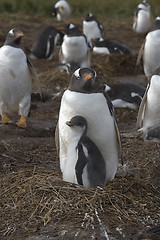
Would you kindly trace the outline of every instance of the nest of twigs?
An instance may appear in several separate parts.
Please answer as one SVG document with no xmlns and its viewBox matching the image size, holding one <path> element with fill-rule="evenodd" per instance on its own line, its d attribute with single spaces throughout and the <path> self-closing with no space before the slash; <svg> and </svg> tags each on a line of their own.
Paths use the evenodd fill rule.
<svg viewBox="0 0 160 240">
<path fill-rule="evenodd" d="M 148 223 L 148 220 L 146 214 L 147 209 L 152 209 L 150 216 L 156 215 L 157 209 L 157 201 L 154 197 L 156 189 L 147 178 L 137 178 L 133 175 L 117 177 L 114 181 L 103 188 L 85 188 L 81 186 L 65 182 L 58 177 L 54 172 L 49 171 L 43 172 L 35 169 L 29 170 L 23 170 L 4 177 L 1 188 L 1 216 L 3 219 L 0 232 L 4 238 L 14 234 L 18 228 L 21 228 L 21 232 L 30 231 L 30 233 L 35 232 L 41 225 L 46 225 L 51 221 L 62 223 L 69 219 L 70 222 L 78 223 L 83 228 L 99 224 L 101 228 L 105 222 L 119 228 L 121 226 L 115 226 L 118 217 L 121 224 L 125 224 L 125 226 L 132 224 L 137 226 L 143 222 L 144 226 Z"/>
</svg>

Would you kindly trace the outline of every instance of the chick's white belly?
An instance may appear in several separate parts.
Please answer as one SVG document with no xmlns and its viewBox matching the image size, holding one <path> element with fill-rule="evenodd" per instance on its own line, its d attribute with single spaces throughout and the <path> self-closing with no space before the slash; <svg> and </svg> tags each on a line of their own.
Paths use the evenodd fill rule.
<svg viewBox="0 0 160 240">
<path fill-rule="evenodd" d="M 68 136 L 70 129 L 65 123 L 66 121 L 70 120 L 73 116 L 80 115 L 86 118 L 88 125 L 87 135 L 93 140 L 98 147 L 102 154 L 106 162 L 107 176 L 108 179 L 111 180 L 113 179 L 117 169 L 118 159 L 117 145 L 117 141 L 115 135 L 114 121 L 110 114 L 106 101 L 105 97 L 101 93 L 93 94 L 86 94 L 78 93 L 66 90 L 62 98 L 61 106 L 59 116 L 59 127 L 60 149 L 60 164 L 62 172 L 66 160 L 67 148 L 69 141 Z"/>
</svg>

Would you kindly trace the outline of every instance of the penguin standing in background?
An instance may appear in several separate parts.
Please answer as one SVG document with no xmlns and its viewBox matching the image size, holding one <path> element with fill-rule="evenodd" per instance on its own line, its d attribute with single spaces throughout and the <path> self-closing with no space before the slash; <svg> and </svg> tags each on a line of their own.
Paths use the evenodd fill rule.
<svg viewBox="0 0 160 240">
<path fill-rule="evenodd" d="M 102 86 L 103 88 L 106 92 L 110 98 L 114 107 L 117 108 L 123 108 L 138 109 L 140 105 L 146 89 L 138 84 L 130 82 L 119 82 L 121 83 L 113 84 L 108 84 L 110 85 L 104 84 Z"/>
<path fill-rule="evenodd" d="M 106 177 L 105 184 L 113 180 L 117 171 L 119 155 L 121 147 L 120 138 L 118 129 L 115 118 L 114 111 L 112 104 L 107 94 L 103 90 L 99 89 L 99 86 L 96 72 L 92 69 L 88 68 L 78 68 L 74 73 L 71 78 L 70 84 L 68 88 L 64 93 L 62 97 L 59 114 L 59 117 L 56 129 L 56 146 L 59 151 L 60 163 L 60 167 L 63 174 L 65 167 L 67 163 L 67 153 L 70 141 L 69 135 L 71 131 L 66 124 L 66 121 L 77 115 L 83 116 L 86 120 L 88 124 L 86 136 L 87 136 L 96 144 L 102 155 L 105 161 L 106 171 Z"/>
<path fill-rule="evenodd" d="M 23 34 L 19 29 L 14 28 L 8 32 L 4 45 L 0 49 L 0 113 L 2 117 L 1 123 L 12 123 L 7 114 L 14 113 L 19 113 L 21 119 L 16 123 L 20 127 L 26 127 L 26 119 L 28 115 L 30 107 L 31 97 L 31 90 L 32 78 L 34 78 L 39 89 L 42 98 L 41 87 L 40 89 L 39 80 L 34 68 L 30 62 L 27 58 L 24 52 L 21 48 L 20 45 Z"/>
<path fill-rule="evenodd" d="M 89 49 L 86 38 L 76 25 L 72 24 L 68 24 L 64 30 L 65 34 L 63 40 L 63 41 L 59 54 L 59 60 L 61 64 L 70 64 L 71 68 L 71 71 L 75 71 L 77 68 L 82 67 L 89 67 L 90 65 L 90 54 Z"/>
<path fill-rule="evenodd" d="M 83 32 L 84 34 L 87 38 L 88 44 L 89 42 L 90 47 L 92 47 L 92 43 L 91 39 L 104 38 L 104 30 L 103 26 L 99 22 L 92 13 L 87 13 L 84 20 L 83 21 Z"/>
<path fill-rule="evenodd" d="M 154 28 L 156 29 L 148 33 L 143 43 L 139 52 L 136 65 L 139 65 L 142 55 L 143 55 L 143 64 L 144 72 L 147 77 L 147 78 L 149 81 L 152 75 L 153 75 L 155 70 L 160 66 L 160 27 L 160 17 L 157 17 L 154 22 Z"/>
<path fill-rule="evenodd" d="M 92 47 L 93 45 L 92 49 L 94 53 L 103 54 L 124 54 L 128 55 L 132 53 L 131 52 L 128 47 L 121 43 L 117 41 L 104 39 L 102 38 L 98 38 L 96 39 L 92 39 Z"/>
<path fill-rule="evenodd" d="M 60 0 L 58 1 L 57 1 L 52 10 L 52 15 L 59 21 L 64 21 L 68 19 L 71 13 L 71 9 L 70 6 L 66 0 Z"/>
<path fill-rule="evenodd" d="M 134 31 L 138 33 L 147 33 L 149 30 L 151 26 L 151 19 L 150 6 L 148 0 L 143 0 L 142 3 L 140 3 L 134 13 L 134 17 L 133 30 Z"/>
<path fill-rule="evenodd" d="M 63 40 L 63 33 L 56 28 L 51 26 L 49 26 L 42 29 L 38 32 L 33 40 L 31 49 L 29 54 L 30 58 L 35 59 L 39 59 L 43 58 L 49 60 L 51 60 L 53 56 L 53 52 L 55 47 L 58 42 L 61 44 Z"/>
<path fill-rule="evenodd" d="M 63 172 L 63 179 L 66 181 L 73 182 L 77 183 L 86 187 L 94 187 L 98 186 L 102 187 L 105 186 L 106 178 L 106 173 L 105 162 L 103 157 L 101 153 L 95 144 L 90 138 L 86 136 L 87 127 L 87 123 L 85 118 L 81 116 L 76 116 L 71 119 L 71 120 L 66 122 L 66 124 L 70 127 L 71 131 L 70 130 L 69 140 L 70 142 L 68 147 L 66 163 L 65 168 Z"/>
<path fill-rule="evenodd" d="M 160 75 L 156 74 L 154 74 L 151 78 L 149 83 L 140 106 L 137 119 L 137 126 L 139 134 L 145 140 L 147 137 L 149 131 L 154 128 L 160 125 L 160 103 L 159 99 L 160 93 Z"/>
</svg>

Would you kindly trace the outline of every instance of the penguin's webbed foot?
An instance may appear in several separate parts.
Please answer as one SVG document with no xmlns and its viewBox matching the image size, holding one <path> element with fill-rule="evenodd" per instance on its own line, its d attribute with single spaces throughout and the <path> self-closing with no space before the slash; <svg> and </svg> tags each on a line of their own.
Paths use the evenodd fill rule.
<svg viewBox="0 0 160 240">
<path fill-rule="evenodd" d="M 11 121 L 6 113 L 2 113 L 2 121 L 1 119 L 0 124 L 8 124 L 13 123 Z"/>
<path fill-rule="evenodd" d="M 19 120 L 16 124 L 18 127 L 25 128 L 26 126 L 26 117 L 25 116 L 21 116 Z"/>
</svg>

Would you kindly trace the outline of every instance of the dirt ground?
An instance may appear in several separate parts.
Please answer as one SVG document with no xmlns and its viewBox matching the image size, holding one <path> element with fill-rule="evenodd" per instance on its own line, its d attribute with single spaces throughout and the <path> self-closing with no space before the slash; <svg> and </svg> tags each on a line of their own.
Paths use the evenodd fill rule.
<svg viewBox="0 0 160 240">
<path fill-rule="evenodd" d="M 160 171 L 159 152 L 160 142 L 144 141 L 142 139 L 121 137 L 124 165 L 119 167 L 115 180 L 102 189 L 87 189 L 62 181 L 58 158 L 55 146 L 54 133 L 62 94 L 67 87 L 71 76 L 61 72 L 57 69 L 59 48 L 56 47 L 52 61 L 41 60 L 32 60 L 40 78 L 46 100 L 45 104 L 40 100 L 33 85 L 33 93 L 30 114 L 27 121 L 27 129 L 21 129 L 15 126 L 18 116 L 12 116 L 13 124 L 7 125 L 0 125 L 0 183 L 1 187 L 0 202 L 0 240 L 25 240 L 82 239 L 108 239 L 119 240 L 124 239 L 128 240 L 145 239 L 148 230 L 160 224 Z M 111 56 L 96 55 L 91 52 L 91 66 L 97 73 L 100 82 L 113 83 L 124 81 L 134 81 L 145 87 L 147 83 L 141 65 L 135 72 L 135 64 L 138 51 L 144 39 L 144 35 L 138 35 L 132 31 L 132 19 L 128 22 L 122 22 L 118 21 L 103 22 L 106 38 L 120 41 L 127 45 L 132 51 L 132 56 L 115 55 Z M 32 39 L 38 30 L 48 25 L 59 26 L 57 22 L 51 18 L 43 18 L 11 15 L 0 16 L 1 27 L 0 32 L 0 45 L 2 45 L 8 31 L 14 27 L 18 27 L 24 32 L 23 47 L 31 47 Z M 123 109 L 116 109 L 115 112 L 121 134 L 136 131 L 137 110 Z M 82 25 L 82 18 L 68 21 Z M 160 239 L 157 235 L 154 239 Z"/>
</svg>

